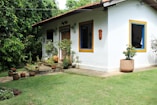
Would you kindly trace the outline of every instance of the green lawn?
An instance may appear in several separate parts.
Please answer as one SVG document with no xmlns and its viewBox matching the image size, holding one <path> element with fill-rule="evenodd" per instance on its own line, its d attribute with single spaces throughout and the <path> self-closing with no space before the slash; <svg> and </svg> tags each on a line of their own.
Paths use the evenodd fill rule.
<svg viewBox="0 0 157 105">
<path fill-rule="evenodd" d="M 147 71 L 135 73 L 130 73 L 118 76 L 111 77 L 105 78 L 93 77 L 71 74 L 65 74 L 67 73 L 62 74 L 47 76 L 39 76 L 22 79 L 17 81 L 13 81 L 6 83 L 0 83 L 0 86 L 2 86 L 19 89 L 23 92 L 21 95 L 8 100 L 2 101 L 0 101 L 0 105 L 157 105 L 157 70 L 149 70 L 151 71 Z"/>
<path fill-rule="evenodd" d="M 8 72 L 6 71 L 4 72 L 0 72 L 0 77 L 3 77 L 8 76 Z"/>
</svg>

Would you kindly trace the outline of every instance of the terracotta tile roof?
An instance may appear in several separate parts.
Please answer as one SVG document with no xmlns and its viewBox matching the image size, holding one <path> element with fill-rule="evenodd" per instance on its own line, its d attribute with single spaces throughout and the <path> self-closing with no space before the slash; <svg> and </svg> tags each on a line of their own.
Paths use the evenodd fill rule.
<svg viewBox="0 0 157 105">
<path fill-rule="evenodd" d="M 116 3 L 127 1 L 125 0 L 101 0 L 101 2 L 99 2 L 83 6 L 76 9 L 72 10 L 60 15 L 53 17 L 52 17 L 48 19 L 46 19 L 42 21 L 36 23 L 31 26 L 33 27 L 40 26 L 48 22 L 55 21 L 57 19 L 58 19 L 68 16 L 76 14 L 81 12 L 85 12 L 85 10 L 90 9 L 99 8 L 97 7 L 102 7 L 103 5 L 103 3 L 109 3 L 105 6 L 107 7 L 111 5 L 118 4 Z M 143 1 L 152 7 L 157 10 L 157 0 L 143 0 Z"/>
<path fill-rule="evenodd" d="M 145 2 L 150 6 L 157 10 L 157 0 L 142 0 Z"/>
<path fill-rule="evenodd" d="M 44 24 L 45 23 L 56 20 L 57 19 L 61 18 L 65 16 L 68 16 L 82 12 L 83 12 L 88 9 L 93 9 L 98 7 L 102 7 L 102 2 L 105 3 L 103 2 L 107 2 L 111 0 L 104 0 L 101 2 L 99 2 L 86 5 L 73 10 L 67 12 L 57 16 L 49 18 L 50 19 L 46 19 L 42 21 L 36 23 L 32 25 L 33 27 L 38 26 L 40 26 Z"/>
<path fill-rule="evenodd" d="M 101 2 L 107 2 L 111 0 L 109 0 L 101 0 Z"/>
</svg>

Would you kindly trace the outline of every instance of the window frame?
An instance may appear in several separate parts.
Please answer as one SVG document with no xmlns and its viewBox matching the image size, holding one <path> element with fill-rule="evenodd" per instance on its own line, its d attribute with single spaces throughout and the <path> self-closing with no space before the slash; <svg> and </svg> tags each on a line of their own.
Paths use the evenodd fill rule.
<svg viewBox="0 0 157 105">
<path fill-rule="evenodd" d="M 79 52 L 94 52 L 94 25 L 93 20 L 89 20 L 91 21 L 80 22 L 79 25 Z M 85 24 L 92 24 L 92 45 L 91 49 L 81 48 L 81 32 L 80 34 L 81 30 L 81 26 L 83 25 L 87 25 Z"/>
<path fill-rule="evenodd" d="M 136 48 L 136 51 L 139 52 L 146 52 L 147 50 L 147 22 L 143 21 L 133 20 L 129 20 L 129 45 L 132 45 L 132 24 L 139 25 L 143 26 L 142 25 L 144 26 L 144 36 L 141 37 L 143 38 L 144 37 L 143 41 L 144 39 L 144 48 Z"/>
<path fill-rule="evenodd" d="M 48 30 L 46 32 L 46 38 L 47 40 L 51 40 L 53 43 L 54 37 L 54 30 L 52 29 Z M 51 34 L 52 35 L 50 35 L 50 34 Z M 51 39 L 50 37 L 51 36 Z"/>
</svg>

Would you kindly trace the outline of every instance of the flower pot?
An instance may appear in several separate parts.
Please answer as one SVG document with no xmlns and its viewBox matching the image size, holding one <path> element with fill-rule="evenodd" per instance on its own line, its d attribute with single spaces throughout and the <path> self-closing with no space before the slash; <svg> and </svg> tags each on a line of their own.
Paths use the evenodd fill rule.
<svg viewBox="0 0 157 105">
<path fill-rule="evenodd" d="M 8 71 L 8 76 L 12 76 L 13 75 L 13 71 L 11 70 Z"/>
<path fill-rule="evenodd" d="M 20 73 L 20 77 L 22 78 L 26 77 L 26 74 L 24 73 Z"/>
<path fill-rule="evenodd" d="M 16 96 L 20 95 L 22 92 L 21 91 L 17 89 L 13 89 L 13 94 Z"/>
<path fill-rule="evenodd" d="M 12 78 L 13 76 L 13 80 L 18 80 L 20 78 L 18 74 L 19 73 L 13 73 Z"/>
<path fill-rule="evenodd" d="M 72 64 L 71 68 L 72 66 L 72 68 L 76 68 L 76 64 Z"/>
<path fill-rule="evenodd" d="M 58 63 L 58 56 L 56 55 L 54 55 L 53 58 L 54 63 Z"/>
<path fill-rule="evenodd" d="M 36 74 L 36 72 L 34 71 L 29 71 L 29 76 L 35 76 Z"/>
<path fill-rule="evenodd" d="M 56 69 L 56 66 L 54 65 L 51 66 L 52 69 Z"/>
<path fill-rule="evenodd" d="M 68 64 L 67 66 L 63 66 L 63 69 L 68 69 L 69 68 Z"/>
<path fill-rule="evenodd" d="M 120 60 L 120 71 L 123 72 L 133 72 L 134 68 L 134 60 L 127 60 L 124 59 Z"/>
<path fill-rule="evenodd" d="M 16 68 L 9 68 L 14 72 L 16 72 Z"/>
</svg>

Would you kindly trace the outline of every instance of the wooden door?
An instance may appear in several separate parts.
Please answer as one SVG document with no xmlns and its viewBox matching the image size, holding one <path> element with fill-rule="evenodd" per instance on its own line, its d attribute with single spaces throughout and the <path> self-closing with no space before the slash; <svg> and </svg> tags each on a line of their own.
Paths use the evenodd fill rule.
<svg viewBox="0 0 157 105">
<path fill-rule="evenodd" d="M 62 34 L 62 40 L 65 39 L 69 39 L 70 41 L 70 32 L 66 31 L 68 32 L 64 32 L 60 33 Z"/>
<path fill-rule="evenodd" d="M 61 40 L 67 39 L 70 40 L 70 32 L 68 31 L 64 32 L 61 32 Z M 61 52 L 62 56 L 61 54 L 63 60 L 65 53 L 66 52 L 62 51 Z"/>
</svg>

